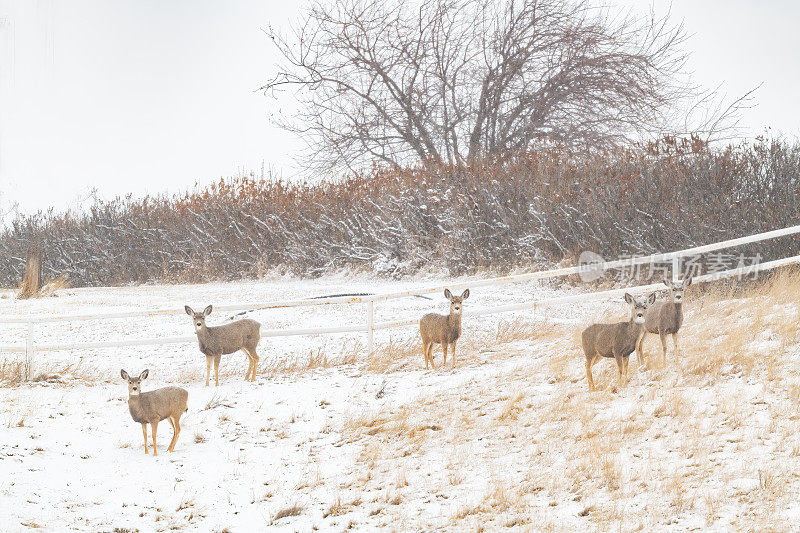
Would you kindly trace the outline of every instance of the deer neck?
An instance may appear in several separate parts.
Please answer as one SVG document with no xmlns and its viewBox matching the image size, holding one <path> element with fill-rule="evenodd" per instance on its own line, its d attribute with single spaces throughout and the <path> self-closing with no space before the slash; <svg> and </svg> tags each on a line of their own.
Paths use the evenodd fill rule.
<svg viewBox="0 0 800 533">
<path fill-rule="evenodd" d="M 670 313 L 675 320 L 679 322 L 682 320 L 682 302 L 678 303 L 675 302 L 674 297 L 670 296 L 670 298 L 668 301 L 668 306 L 667 306 L 670 311 Z"/>
<path fill-rule="evenodd" d="M 631 338 L 637 338 L 641 335 L 644 330 L 644 324 L 635 323 L 633 315 L 627 323 L 627 331 Z"/>
<path fill-rule="evenodd" d="M 678 303 L 673 302 L 673 306 L 675 315 L 675 320 L 677 327 L 678 325 L 679 328 L 682 323 L 683 316 L 682 307 L 682 302 Z"/>
<path fill-rule="evenodd" d="M 462 314 L 458 314 L 450 313 L 448 316 L 448 324 L 452 330 L 460 331 Z"/>
<path fill-rule="evenodd" d="M 128 405 L 129 403 L 129 411 L 134 421 L 139 422 L 143 421 L 143 415 L 141 407 L 141 393 L 137 395 L 133 395 L 129 396 Z"/>
</svg>

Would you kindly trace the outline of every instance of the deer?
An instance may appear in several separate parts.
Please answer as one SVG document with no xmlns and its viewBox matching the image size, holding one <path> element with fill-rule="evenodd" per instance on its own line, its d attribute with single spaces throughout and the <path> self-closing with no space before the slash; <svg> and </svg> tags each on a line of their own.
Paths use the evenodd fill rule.
<svg viewBox="0 0 800 533">
<path fill-rule="evenodd" d="M 662 346 L 662 363 L 666 363 L 667 347 L 666 335 L 672 335 L 676 361 L 679 354 L 678 343 L 678 334 L 683 322 L 683 314 L 682 305 L 684 292 L 692 283 L 692 274 L 675 284 L 668 278 L 664 277 L 664 283 L 668 288 L 667 299 L 656 303 L 648 309 L 645 315 L 645 330 L 637 346 L 637 356 L 640 366 L 643 361 L 643 348 L 645 337 L 650 333 L 659 335 Z"/>
<path fill-rule="evenodd" d="M 645 311 L 656 301 L 656 293 L 654 292 L 643 298 L 635 298 L 628 293 L 624 293 L 624 301 L 629 304 L 631 312 L 630 319 L 626 322 L 592 324 L 582 332 L 582 346 L 586 357 L 585 366 L 590 391 L 595 390 L 591 368 L 601 357 L 614 358 L 618 369 L 618 388 L 628 383 L 628 368 L 629 356 L 635 349 L 644 331 L 645 317 Z"/>
<path fill-rule="evenodd" d="M 248 356 L 249 364 L 245 380 L 255 381 L 259 357 L 255 351 L 260 340 L 260 323 L 250 319 L 244 319 L 220 326 L 206 326 L 206 318 L 212 311 L 212 305 L 208 305 L 201 313 L 194 312 L 192 308 L 187 305 L 185 309 L 186 313 L 192 317 L 201 352 L 206 355 L 207 368 L 205 386 L 208 388 L 212 361 L 215 369 L 215 387 L 219 384 L 218 378 L 220 357 L 241 350 Z"/>
<path fill-rule="evenodd" d="M 170 386 L 146 392 L 141 391 L 141 382 L 149 375 L 149 370 L 145 369 L 138 377 L 131 377 L 123 368 L 120 373 L 122 378 L 128 382 L 129 400 L 128 398 L 129 411 L 133 420 L 141 424 L 144 438 L 145 454 L 148 454 L 148 446 L 147 423 L 151 425 L 153 445 L 153 455 L 157 456 L 156 440 L 158 423 L 168 417 L 173 429 L 173 436 L 167 451 L 172 453 L 181 430 L 180 423 L 180 417 L 187 409 L 188 392 L 182 388 Z"/>
<path fill-rule="evenodd" d="M 453 296 L 449 289 L 445 289 L 444 295 L 450 302 L 450 308 L 448 316 L 436 313 L 429 313 L 423 316 L 420 321 L 420 331 L 423 347 L 423 354 L 427 371 L 429 362 L 431 367 L 435 369 L 433 353 L 434 344 L 442 344 L 444 356 L 443 367 L 446 363 L 448 352 L 448 346 L 452 346 L 452 363 L 454 369 L 456 364 L 456 343 L 461 334 L 461 328 L 463 301 L 469 297 L 470 292 L 468 288 L 459 296 Z"/>
</svg>

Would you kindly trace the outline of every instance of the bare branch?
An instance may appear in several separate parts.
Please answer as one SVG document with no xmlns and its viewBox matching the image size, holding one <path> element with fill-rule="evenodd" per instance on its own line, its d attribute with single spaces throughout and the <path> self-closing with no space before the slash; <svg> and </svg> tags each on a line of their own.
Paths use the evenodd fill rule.
<svg viewBox="0 0 800 533">
<path fill-rule="evenodd" d="M 268 94 L 289 88 L 301 104 L 298 116 L 278 123 L 307 141 L 309 165 L 326 170 L 367 168 L 376 162 L 396 167 L 425 159 L 459 164 L 483 157 L 501 157 L 510 152 L 529 150 L 544 140 L 573 146 L 605 148 L 679 130 L 707 132 L 709 138 L 734 129 L 739 112 L 749 103 L 752 92 L 726 105 L 718 90 L 704 91 L 693 85 L 686 73 L 685 32 L 682 24 L 671 24 L 669 15 L 640 17 L 603 8 L 584 0 L 401 0 L 393 4 L 376 0 L 344 0 L 334 3 L 312 2 L 299 24 L 286 35 L 266 29 L 283 59 L 272 79 L 259 89 Z"/>
</svg>

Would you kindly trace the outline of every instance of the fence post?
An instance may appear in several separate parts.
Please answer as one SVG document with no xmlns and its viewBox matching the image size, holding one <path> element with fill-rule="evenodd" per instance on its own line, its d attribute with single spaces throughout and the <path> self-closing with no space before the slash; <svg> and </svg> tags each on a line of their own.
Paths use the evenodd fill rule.
<svg viewBox="0 0 800 533">
<path fill-rule="evenodd" d="M 368 303 L 368 351 L 371 356 L 373 353 L 373 346 L 374 328 L 373 330 L 374 322 L 374 300 L 370 300 Z"/>
<path fill-rule="evenodd" d="M 25 349 L 25 380 L 29 382 L 32 367 L 32 363 L 34 355 L 34 322 L 30 321 L 27 324 L 27 333 Z"/>
<path fill-rule="evenodd" d="M 675 283 L 680 279 L 681 273 L 681 256 L 674 256 L 672 262 L 672 273 L 671 278 L 673 283 Z"/>
</svg>

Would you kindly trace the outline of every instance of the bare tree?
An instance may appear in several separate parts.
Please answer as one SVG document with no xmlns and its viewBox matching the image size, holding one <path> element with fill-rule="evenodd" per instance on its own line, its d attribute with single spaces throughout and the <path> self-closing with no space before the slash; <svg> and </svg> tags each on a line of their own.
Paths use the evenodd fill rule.
<svg viewBox="0 0 800 533">
<path fill-rule="evenodd" d="M 260 90 L 292 89 L 299 100 L 300 112 L 295 116 L 278 124 L 304 137 L 310 146 L 309 161 L 322 168 L 363 168 L 377 161 L 396 167 L 419 159 L 463 163 L 479 156 L 495 156 L 526 149 L 541 141 L 598 148 L 638 138 L 647 133 L 674 131 L 668 121 L 680 106 L 690 107 L 701 95 L 684 74 L 684 27 L 670 24 L 668 15 L 643 17 L 609 12 L 585 0 L 343 0 L 336 2 L 313 2 L 288 34 L 267 30 L 283 58 L 276 76 Z"/>
</svg>

